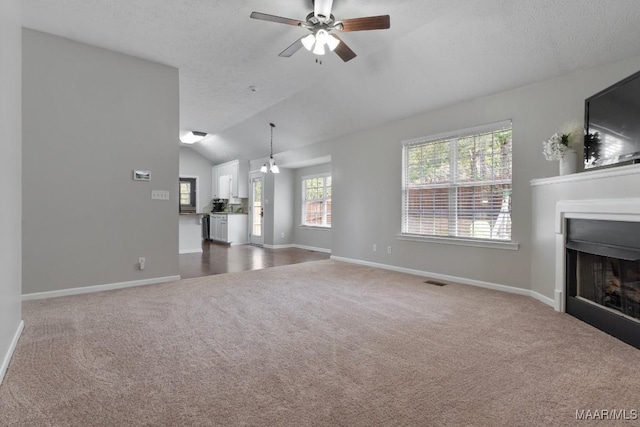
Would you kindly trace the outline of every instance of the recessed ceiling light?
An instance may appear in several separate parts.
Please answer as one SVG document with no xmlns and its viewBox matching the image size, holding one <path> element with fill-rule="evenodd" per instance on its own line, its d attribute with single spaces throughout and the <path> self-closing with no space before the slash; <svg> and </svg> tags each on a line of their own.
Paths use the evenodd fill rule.
<svg viewBox="0 0 640 427">
<path fill-rule="evenodd" d="M 185 144 L 193 144 L 197 142 L 202 141 L 208 134 L 205 132 L 193 131 L 191 131 L 186 134 L 180 138 L 181 142 Z"/>
</svg>

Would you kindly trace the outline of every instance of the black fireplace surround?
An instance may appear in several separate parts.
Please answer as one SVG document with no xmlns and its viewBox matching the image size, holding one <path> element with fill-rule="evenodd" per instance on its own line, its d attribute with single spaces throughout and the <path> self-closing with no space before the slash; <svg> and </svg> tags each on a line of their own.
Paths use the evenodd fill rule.
<svg viewBox="0 0 640 427">
<path fill-rule="evenodd" d="M 567 219 L 566 247 L 566 312 L 619 339 L 635 347 L 640 349 L 640 223 L 634 222 L 576 219 Z"/>
</svg>

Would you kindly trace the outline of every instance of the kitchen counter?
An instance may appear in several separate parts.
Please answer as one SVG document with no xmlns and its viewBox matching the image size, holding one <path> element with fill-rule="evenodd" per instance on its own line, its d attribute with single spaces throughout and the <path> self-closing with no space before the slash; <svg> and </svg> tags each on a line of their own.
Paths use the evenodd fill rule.
<svg viewBox="0 0 640 427">
<path fill-rule="evenodd" d="M 205 213 L 191 213 L 186 212 L 182 213 L 179 213 L 179 254 L 190 253 L 198 253 L 202 252 L 202 225 L 203 217 L 209 214 Z"/>
<path fill-rule="evenodd" d="M 243 212 L 212 212 L 209 214 L 216 215 L 246 215 L 249 213 Z"/>
</svg>

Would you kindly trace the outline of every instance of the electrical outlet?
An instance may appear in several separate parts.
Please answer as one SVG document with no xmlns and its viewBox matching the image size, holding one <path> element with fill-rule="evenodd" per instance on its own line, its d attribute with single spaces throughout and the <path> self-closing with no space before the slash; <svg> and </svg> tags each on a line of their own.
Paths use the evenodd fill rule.
<svg viewBox="0 0 640 427">
<path fill-rule="evenodd" d="M 390 244 L 387 248 L 387 253 L 390 254 L 392 253 L 392 247 Z"/>
<path fill-rule="evenodd" d="M 375 242 L 372 246 L 372 249 L 375 253 L 377 250 L 377 245 Z"/>
<path fill-rule="evenodd" d="M 285 237 L 285 233 L 283 233 L 285 232 L 281 233 L 281 238 L 284 238 Z"/>
<path fill-rule="evenodd" d="M 170 199 L 169 195 L 169 191 L 161 190 L 152 190 L 151 193 L 151 199 L 154 200 L 168 200 Z"/>
<path fill-rule="evenodd" d="M 144 270 L 145 268 L 146 259 L 144 257 L 140 257 L 138 262 L 139 268 L 140 270 Z"/>
</svg>

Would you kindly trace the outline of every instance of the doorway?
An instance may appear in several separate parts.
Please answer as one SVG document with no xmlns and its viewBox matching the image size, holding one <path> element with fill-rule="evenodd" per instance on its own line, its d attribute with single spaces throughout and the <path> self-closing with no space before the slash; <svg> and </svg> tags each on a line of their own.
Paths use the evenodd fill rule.
<svg viewBox="0 0 640 427">
<path fill-rule="evenodd" d="M 263 245 L 264 243 L 263 227 L 264 207 L 264 175 L 260 172 L 250 174 L 250 190 L 249 223 L 250 228 L 249 232 L 250 236 L 250 243 L 254 245 Z"/>
</svg>

